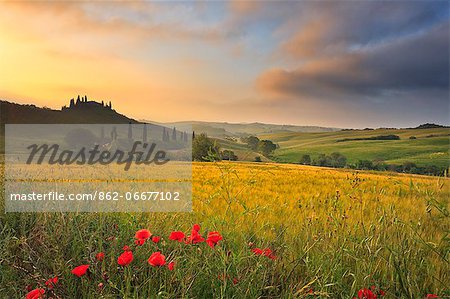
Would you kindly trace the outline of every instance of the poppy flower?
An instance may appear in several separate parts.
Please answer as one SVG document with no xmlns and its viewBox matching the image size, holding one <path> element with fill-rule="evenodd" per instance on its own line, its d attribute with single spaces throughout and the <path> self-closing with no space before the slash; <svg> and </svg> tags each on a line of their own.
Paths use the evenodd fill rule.
<svg viewBox="0 0 450 299">
<path fill-rule="evenodd" d="M 252 252 L 256 255 L 262 255 L 264 252 L 265 251 L 259 248 L 255 248 L 251 250 L 253 251 Z"/>
<path fill-rule="evenodd" d="M 46 285 L 48 289 L 53 289 L 54 286 L 56 286 L 56 284 L 58 281 L 58 277 L 56 276 L 53 278 L 51 278 L 46 281 L 45 284 Z"/>
<path fill-rule="evenodd" d="M 137 246 L 141 246 L 145 243 L 145 239 L 137 239 L 136 238 L 135 243 Z"/>
<path fill-rule="evenodd" d="M 152 236 L 151 238 L 152 242 L 156 243 L 160 243 L 159 242 L 161 238 L 160 236 Z"/>
<path fill-rule="evenodd" d="M 217 245 L 219 241 L 223 239 L 219 232 L 215 231 L 208 233 L 208 238 L 207 236 L 206 243 L 212 248 L 213 248 Z"/>
<path fill-rule="evenodd" d="M 426 299 L 432 299 L 439 298 L 437 295 L 433 294 L 427 294 Z"/>
<path fill-rule="evenodd" d="M 36 299 L 43 298 L 43 293 L 44 295 L 45 291 L 44 289 L 35 289 L 31 291 L 26 295 L 26 299 Z"/>
<path fill-rule="evenodd" d="M 132 251 L 124 251 L 118 258 L 118 264 L 122 266 L 126 266 L 132 262 L 133 260 L 133 255 Z"/>
<path fill-rule="evenodd" d="M 171 261 L 173 262 L 170 262 L 167 266 L 170 271 L 173 271 L 175 266 L 175 262 Z"/>
<path fill-rule="evenodd" d="M 135 238 L 138 239 L 145 240 L 151 237 L 151 235 L 152 235 L 150 231 L 146 229 L 140 229 L 142 230 L 138 230 L 135 234 Z"/>
<path fill-rule="evenodd" d="M 174 240 L 180 242 L 184 241 L 185 235 L 183 232 L 179 231 L 174 231 L 172 232 L 171 233 L 169 237 L 170 240 Z"/>
<path fill-rule="evenodd" d="M 365 288 L 358 291 L 358 298 L 361 299 L 376 299 L 377 297 L 377 295 L 375 294 L 370 290 L 366 288 Z"/>
<path fill-rule="evenodd" d="M 239 282 L 238 278 L 233 278 L 232 283 L 233 281 L 234 286 L 235 285 Z"/>
<path fill-rule="evenodd" d="M 385 296 L 385 291 L 384 291 L 380 289 L 379 292 L 380 297 L 381 296 Z"/>
<path fill-rule="evenodd" d="M 166 262 L 165 258 L 164 254 L 163 256 L 160 252 L 155 252 L 149 257 L 148 262 L 151 266 L 156 267 L 164 266 Z"/>
<path fill-rule="evenodd" d="M 100 262 L 104 260 L 105 254 L 102 252 L 98 252 L 100 253 L 97 253 L 95 257 L 97 261 L 101 261 Z"/>
<path fill-rule="evenodd" d="M 88 270 L 89 266 L 88 264 L 84 264 L 86 265 L 82 265 L 75 267 L 72 271 L 72 273 L 78 277 L 80 277 L 86 274 L 87 270 Z"/>
<path fill-rule="evenodd" d="M 190 243 L 195 244 L 203 242 L 205 240 L 199 233 L 199 232 L 193 229 L 190 236 L 188 236 L 186 243 Z"/>
<path fill-rule="evenodd" d="M 193 226 L 193 230 L 197 231 L 198 233 L 200 230 L 200 225 L 198 224 L 194 224 Z"/>
<path fill-rule="evenodd" d="M 271 259 L 275 260 L 276 258 L 276 257 L 273 253 L 271 249 L 267 248 L 266 249 L 265 248 L 263 252 L 264 254 L 264 255 Z"/>
<path fill-rule="evenodd" d="M 126 246 L 123 246 L 123 251 L 131 251 L 131 249 L 128 245 L 124 245 Z"/>
</svg>

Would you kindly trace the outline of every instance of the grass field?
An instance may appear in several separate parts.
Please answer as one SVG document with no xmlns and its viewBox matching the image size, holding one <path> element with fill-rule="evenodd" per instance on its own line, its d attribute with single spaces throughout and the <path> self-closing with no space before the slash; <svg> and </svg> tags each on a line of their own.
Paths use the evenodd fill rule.
<svg viewBox="0 0 450 299">
<path fill-rule="evenodd" d="M 280 148 L 276 150 L 274 155 L 277 160 L 284 162 L 299 162 L 302 155 L 307 154 L 314 158 L 321 154 L 330 154 L 333 152 L 339 152 L 347 157 L 348 163 L 355 163 L 359 160 L 381 161 L 388 164 L 401 164 L 404 162 L 412 162 L 420 166 L 434 165 L 440 167 L 450 167 L 450 161 L 449 147 L 450 137 L 450 130 L 443 128 L 441 129 L 421 129 L 389 130 L 383 129 L 371 130 L 343 131 L 319 133 L 285 133 L 269 134 L 258 136 L 261 139 L 268 139 L 278 144 Z M 338 140 L 348 138 L 364 138 L 382 135 L 389 135 L 391 134 L 398 135 L 401 140 L 370 140 L 337 142 Z M 413 135 L 418 139 L 408 139 Z"/>
<path fill-rule="evenodd" d="M 47 298 L 328 298 L 352 298 L 361 289 L 373 286 L 386 292 L 384 298 L 424 298 L 428 294 L 436 294 L 443 298 L 450 296 L 450 275 L 449 271 L 450 245 L 449 240 L 450 220 L 449 215 L 450 179 L 383 173 L 357 172 L 304 166 L 255 163 L 194 163 L 194 213 L 116 214 L 69 213 L 65 214 L 25 214 L 9 213 L 0 215 L 0 298 L 24 298 L 27 287 L 45 289 Z M 189 234 L 194 223 L 201 225 L 200 233 L 206 238 L 208 232 L 217 231 L 224 237 L 213 249 L 203 242 L 194 245 L 179 243 L 168 238 L 171 232 L 179 230 Z M 144 227 L 163 239 L 158 243 L 148 241 L 142 246 L 134 247 L 134 233 Z M 165 255 L 168 262 L 175 261 L 175 269 L 171 271 L 165 267 L 151 267 L 146 260 L 156 250 Z M 118 266 L 117 259 L 124 245 L 130 245 L 135 259 L 127 266 Z M 81 264 L 89 264 L 90 274 L 80 277 L 73 275 L 70 270 Z M 45 287 L 45 280 L 58 275 L 59 281 L 52 290 Z M 253 253 L 255 248 L 272 249 L 271 258 Z M 105 252 L 103 262 L 96 261 L 95 256 L 98 252 Z"/>
</svg>

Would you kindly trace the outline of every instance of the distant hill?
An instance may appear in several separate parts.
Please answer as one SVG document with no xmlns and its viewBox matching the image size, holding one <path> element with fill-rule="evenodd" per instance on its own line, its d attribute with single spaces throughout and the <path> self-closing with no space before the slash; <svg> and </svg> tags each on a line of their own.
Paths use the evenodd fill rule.
<svg viewBox="0 0 450 299">
<path fill-rule="evenodd" d="M 341 129 L 335 128 L 312 126 L 283 125 L 273 124 L 268 124 L 256 122 L 254 123 L 239 123 L 217 122 L 189 121 L 185 121 L 181 122 L 161 123 L 155 123 L 170 127 L 176 127 L 181 130 L 192 126 L 192 128 L 195 132 L 204 133 L 211 137 L 223 138 L 228 137 L 239 137 L 251 135 L 257 135 L 278 133 L 299 132 L 331 132 L 338 131 Z M 144 122 L 150 122 L 149 120 Z"/>
<path fill-rule="evenodd" d="M 266 134 L 258 137 L 271 140 L 279 145 L 274 155 L 276 161 L 298 163 L 303 155 L 310 155 L 312 159 L 316 158 L 321 154 L 330 154 L 334 152 L 338 152 L 346 156 L 348 163 L 352 164 L 362 160 L 367 160 L 392 164 L 401 164 L 407 162 L 413 162 L 420 166 L 435 166 L 445 168 L 450 167 L 450 154 L 449 150 L 450 140 L 450 128 L 437 128 L 385 129 L 361 130 L 345 130 L 336 132 L 314 133 L 286 133 Z M 395 138 L 386 138 L 386 136 L 395 136 Z"/>
<path fill-rule="evenodd" d="M 15 124 L 32 124 L 75 123 L 106 123 L 110 124 L 129 123 L 139 123 L 139 122 L 124 115 L 120 114 L 113 109 L 111 103 L 106 104 L 90 100 L 86 97 L 78 97 L 77 101 L 71 99 L 69 106 L 65 106 L 60 110 L 56 110 L 38 107 L 34 105 L 27 105 L 14 103 L 6 101 L 0 101 L 0 124 L 8 123 Z"/>
<path fill-rule="evenodd" d="M 423 124 L 418 126 L 412 129 L 423 129 L 440 128 L 450 128 L 449 126 L 445 126 L 432 123 L 425 123 L 427 124 Z"/>
</svg>

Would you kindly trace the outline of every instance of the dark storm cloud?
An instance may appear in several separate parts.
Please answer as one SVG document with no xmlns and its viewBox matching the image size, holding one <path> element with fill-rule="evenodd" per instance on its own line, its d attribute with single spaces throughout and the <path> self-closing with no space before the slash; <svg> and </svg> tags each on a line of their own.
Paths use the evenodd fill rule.
<svg viewBox="0 0 450 299">
<path fill-rule="evenodd" d="M 298 29 L 281 47 L 281 53 L 286 57 L 290 57 L 289 68 L 274 68 L 266 71 L 258 78 L 257 83 L 262 90 L 301 98 L 312 97 L 317 99 L 334 97 L 338 99 L 346 96 L 361 100 L 369 96 L 378 96 L 382 98 L 389 91 L 413 92 L 419 90 L 441 90 L 441 96 L 448 96 L 449 78 L 449 39 L 448 2 L 370 2 L 360 3 L 348 2 L 326 5 L 322 2 L 312 4 L 308 4 L 308 14 L 299 18 Z"/>
</svg>

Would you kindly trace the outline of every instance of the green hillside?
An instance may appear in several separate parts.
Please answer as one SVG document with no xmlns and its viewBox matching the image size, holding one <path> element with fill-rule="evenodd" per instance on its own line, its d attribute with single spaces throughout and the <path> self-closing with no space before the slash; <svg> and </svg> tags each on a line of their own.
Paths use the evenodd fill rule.
<svg viewBox="0 0 450 299">
<path fill-rule="evenodd" d="M 181 130 L 187 130 L 192 128 L 195 132 L 204 133 L 211 137 L 223 138 L 228 137 L 239 137 L 253 135 L 296 132 L 330 132 L 339 130 L 340 129 L 327 127 L 311 126 L 285 125 L 258 123 L 259 122 L 251 123 L 238 123 L 216 122 L 190 121 L 186 121 L 166 123 L 158 123 L 150 121 L 143 121 L 144 122 L 148 122 L 169 127 L 175 127 Z"/>
<path fill-rule="evenodd" d="M 221 150 L 229 150 L 233 151 L 236 156 L 238 157 L 238 161 L 254 161 L 256 157 L 260 157 L 261 161 L 266 162 L 271 161 L 271 160 L 259 153 L 252 150 L 248 148 L 246 144 L 239 142 L 237 138 L 233 139 L 212 138 L 219 144 Z"/>
<path fill-rule="evenodd" d="M 330 154 L 333 152 L 339 152 L 347 157 L 348 163 L 355 163 L 359 160 L 365 160 L 378 161 L 390 164 L 400 164 L 407 161 L 415 163 L 420 166 L 434 165 L 440 167 L 449 167 L 450 162 L 449 149 L 450 128 L 433 128 L 431 129 L 393 129 L 359 130 L 331 132 L 317 133 L 289 133 L 267 134 L 257 136 L 261 139 L 268 139 L 278 144 L 280 148 L 276 150 L 274 156 L 277 161 L 284 162 L 298 163 L 303 154 L 309 154 L 313 159 L 320 154 Z M 398 140 L 358 140 L 342 141 L 346 139 L 367 138 L 379 136 L 382 135 L 396 135 L 401 138 Z"/>
</svg>

